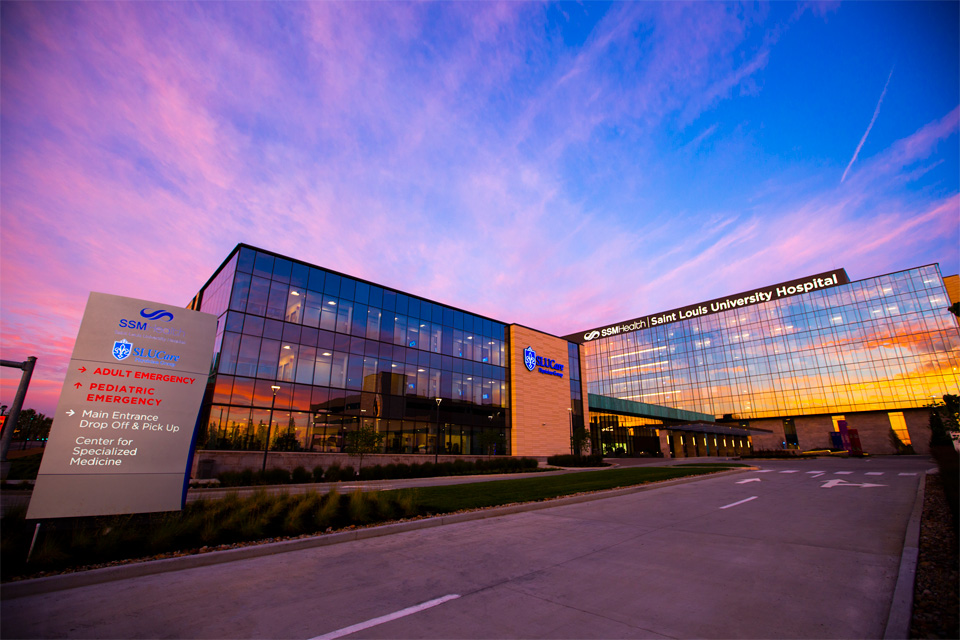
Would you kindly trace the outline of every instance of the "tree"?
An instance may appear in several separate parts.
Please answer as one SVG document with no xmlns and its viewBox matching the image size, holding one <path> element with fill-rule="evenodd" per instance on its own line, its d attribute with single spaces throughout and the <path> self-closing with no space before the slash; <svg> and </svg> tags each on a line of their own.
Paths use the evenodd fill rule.
<svg viewBox="0 0 960 640">
<path fill-rule="evenodd" d="M 930 446 L 946 445 L 950 446 L 953 442 L 950 432 L 960 431 L 960 396 L 945 394 L 942 402 L 934 402 L 931 406 L 930 419 L 929 423 L 931 432 Z"/>
<path fill-rule="evenodd" d="M 32 440 L 43 440 L 47 438 L 52 424 L 52 418 L 48 417 L 41 413 L 37 413 L 34 409 L 27 409 L 20 412 L 17 424 L 14 433 L 14 437 L 23 441 L 25 449 L 27 441 Z"/>
<path fill-rule="evenodd" d="M 362 460 L 364 455 L 380 452 L 384 435 L 378 432 L 374 427 L 367 425 L 360 425 L 354 430 L 348 432 L 344 435 L 345 445 L 344 449 L 347 454 L 359 456 L 358 473 L 362 467 Z"/>
<path fill-rule="evenodd" d="M 585 451 L 589 451 L 590 436 L 589 432 L 581 425 L 575 427 L 571 439 L 571 446 L 574 452 L 574 455 L 579 456 Z"/>
</svg>

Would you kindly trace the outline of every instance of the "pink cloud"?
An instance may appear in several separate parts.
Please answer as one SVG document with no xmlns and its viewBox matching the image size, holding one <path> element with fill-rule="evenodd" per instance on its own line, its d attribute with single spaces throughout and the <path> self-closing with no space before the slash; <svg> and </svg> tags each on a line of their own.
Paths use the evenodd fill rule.
<svg viewBox="0 0 960 640">
<path fill-rule="evenodd" d="M 756 19 L 726 4 L 615 4 L 581 48 L 566 50 L 542 33 L 543 7 L 519 3 L 469 5 L 308 3 L 291 5 L 39 4 L 17 3 L 5 6 L 0 104 L 5 120 L 0 199 L 3 280 L 0 336 L 6 358 L 40 357 L 37 380 L 28 400 L 52 412 L 88 291 L 96 290 L 185 305 L 237 242 L 249 243 L 490 316 L 561 334 L 799 275 L 797 269 L 820 271 L 838 255 L 882 271 L 896 263 L 884 248 L 890 241 L 916 249 L 931 232 L 951 237 L 956 196 L 927 200 L 888 190 L 881 208 L 875 195 L 906 180 L 904 169 L 925 159 L 957 128 L 957 110 L 858 166 L 841 190 L 759 204 L 747 211 L 706 211 L 697 216 L 649 209 L 644 199 L 656 150 L 641 144 L 620 165 L 630 167 L 631 200 L 621 216 L 569 189 L 560 165 L 606 127 L 623 127 L 643 140 L 675 117 L 693 119 L 735 93 L 766 68 L 769 42 L 743 56 L 740 48 Z M 854 252 L 838 240 L 824 243 L 825 231 L 863 239 Z M 292 49 L 275 50 L 277 32 L 297 41 Z M 436 38 L 437 14 L 451 37 Z M 10 380 L 3 377 L 2 397 L 12 397 Z M 700 135 L 718 135 L 715 123 Z"/>
</svg>

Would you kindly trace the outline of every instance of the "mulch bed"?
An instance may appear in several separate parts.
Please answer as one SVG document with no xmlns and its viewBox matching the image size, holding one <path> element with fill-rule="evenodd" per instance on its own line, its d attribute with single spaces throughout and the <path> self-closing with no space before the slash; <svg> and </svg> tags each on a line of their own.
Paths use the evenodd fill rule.
<svg viewBox="0 0 960 640">
<path fill-rule="evenodd" d="M 929 474 L 926 481 L 913 609 L 909 638 L 960 638 L 960 589 L 958 591 L 960 559 L 957 530 L 953 527 L 953 518 L 945 496 L 941 476 L 937 474 Z"/>
</svg>

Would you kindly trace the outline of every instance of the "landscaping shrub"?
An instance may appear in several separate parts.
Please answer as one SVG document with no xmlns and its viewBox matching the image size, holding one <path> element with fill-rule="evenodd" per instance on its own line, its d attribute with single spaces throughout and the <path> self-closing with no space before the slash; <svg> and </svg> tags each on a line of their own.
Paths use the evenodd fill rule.
<svg viewBox="0 0 960 640">
<path fill-rule="evenodd" d="M 283 527 L 285 535 L 297 535 L 305 531 L 313 531 L 313 519 L 315 515 L 320 509 L 323 499 L 317 492 L 310 491 L 286 513 Z"/>
<path fill-rule="evenodd" d="M 459 459 L 434 464 L 430 459 L 418 464 L 393 463 L 363 467 L 358 474 L 360 480 L 400 479 L 443 476 L 467 475 L 483 473 L 508 473 L 536 470 L 539 464 L 535 458 L 492 457 L 475 461 Z M 335 462 L 325 471 L 321 465 L 314 466 L 311 473 L 302 466 L 295 468 L 292 473 L 282 469 L 272 468 L 261 474 L 257 470 L 247 469 L 240 472 L 225 471 L 216 475 L 221 487 L 230 487 L 275 484 L 349 481 L 358 478 L 353 466 L 341 466 Z M 568 462 L 549 462 L 561 466 L 603 466 L 598 456 L 580 458 L 581 464 L 575 464 L 573 456 L 553 456 L 550 460 L 564 459 Z"/>
<path fill-rule="evenodd" d="M 605 465 L 602 454 L 595 454 L 584 456 L 578 456 L 565 454 L 547 457 L 547 465 L 566 467 L 600 467 Z"/>
<path fill-rule="evenodd" d="M 370 522 L 372 514 L 372 510 L 370 502 L 365 494 L 358 488 L 349 495 L 348 511 L 351 522 L 358 524 L 366 524 Z"/>
<path fill-rule="evenodd" d="M 380 480 L 386 478 L 385 470 L 382 465 L 377 464 L 372 467 L 365 467 L 360 470 L 359 475 L 359 480 Z"/>
<path fill-rule="evenodd" d="M 312 481 L 312 474 L 307 471 L 305 467 L 299 466 L 293 470 L 292 475 L 292 482 L 296 484 L 301 484 L 308 483 Z"/>
<path fill-rule="evenodd" d="M 217 475 L 221 487 L 230 487 L 241 486 L 242 482 L 241 474 L 238 472 L 223 471 Z"/>
<path fill-rule="evenodd" d="M 335 526 L 340 506 L 340 496 L 335 486 L 326 495 L 319 510 L 315 514 L 315 523 L 317 531 L 325 531 Z"/>
<path fill-rule="evenodd" d="M 264 471 L 260 476 L 258 484 L 265 484 L 269 485 L 282 484 L 289 484 L 291 481 L 291 472 L 285 469 L 275 468 L 271 468 Z"/>
</svg>

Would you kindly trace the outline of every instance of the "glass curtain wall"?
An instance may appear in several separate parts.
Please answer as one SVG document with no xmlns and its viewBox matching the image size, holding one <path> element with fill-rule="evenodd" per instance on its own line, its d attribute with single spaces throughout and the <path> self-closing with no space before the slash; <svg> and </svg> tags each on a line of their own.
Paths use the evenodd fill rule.
<svg viewBox="0 0 960 640">
<path fill-rule="evenodd" d="M 662 457 L 658 429 L 663 427 L 663 420 L 633 416 L 627 416 L 603 412 L 591 412 L 590 419 L 593 432 L 599 434 L 600 445 L 604 455 L 648 456 Z"/>
<path fill-rule="evenodd" d="M 207 400 L 206 430 L 197 441 L 208 449 L 262 449 L 270 425 L 271 450 L 343 452 L 345 434 L 363 424 L 383 434 L 383 452 L 434 454 L 439 442 L 442 454 L 509 454 L 505 415 L 508 402 L 504 324 L 242 245 L 190 306 L 219 316 L 214 368 Z"/>
<path fill-rule="evenodd" d="M 929 405 L 931 398 L 960 392 L 960 336 L 956 319 L 948 310 L 949 302 L 938 267 L 931 265 L 869 279 L 588 342 L 584 346 L 589 392 L 705 413 L 751 418 L 909 408 Z"/>
</svg>

